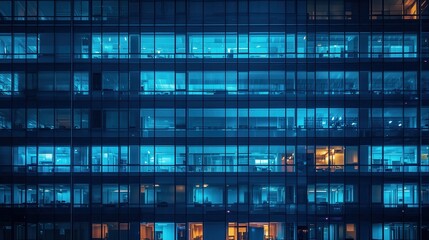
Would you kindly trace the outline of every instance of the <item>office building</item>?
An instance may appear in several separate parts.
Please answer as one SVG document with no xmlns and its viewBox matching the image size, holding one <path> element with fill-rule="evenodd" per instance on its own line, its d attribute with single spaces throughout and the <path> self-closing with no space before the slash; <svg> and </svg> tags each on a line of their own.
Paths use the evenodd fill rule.
<svg viewBox="0 0 429 240">
<path fill-rule="evenodd" d="M 0 240 L 212 240 L 409 239 L 429 239 L 429 9 L 427 0 L 160 0 L 1 0 L 0 8 Z"/>
</svg>

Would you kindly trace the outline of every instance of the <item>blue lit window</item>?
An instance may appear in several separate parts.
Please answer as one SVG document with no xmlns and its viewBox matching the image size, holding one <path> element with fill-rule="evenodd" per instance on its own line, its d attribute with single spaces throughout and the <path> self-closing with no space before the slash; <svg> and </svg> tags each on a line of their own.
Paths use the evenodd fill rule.
<svg viewBox="0 0 429 240">
<path fill-rule="evenodd" d="M 154 146 L 140 146 L 140 164 L 141 166 L 140 171 L 143 172 L 153 172 L 154 170 L 155 157 Z"/>
<path fill-rule="evenodd" d="M 353 202 L 355 198 L 354 189 L 353 185 L 335 184 L 318 184 L 314 185 L 309 185 L 307 193 L 308 195 L 308 200 L 310 203 L 323 204 L 341 204 L 347 202 Z"/>
<path fill-rule="evenodd" d="M 74 184 L 73 187 L 73 207 L 88 207 L 89 201 L 89 185 L 87 184 Z"/>
<path fill-rule="evenodd" d="M 54 161 L 54 148 L 51 146 L 43 146 L 38 148 L 38 171 L 41 172 L 54 172 L 54 167 L 53 169 Z"/>
<path fill-rule="evenodd" d="M 329 34 L 327 33 L 317 33 L 316 36 L 316 46 L 315 50 L 316 54 L 316 58 L 329 58 L 329 53 L 331 49 L 330 50 L 329 41 Z M 312 47 L 310 46 L 309 46 L 307 47 Z"/>
<path fill-rule="evenodd" d="M 172 71 L 156 71 L 155 74 L 155 91 L 169 92 L 175 90 L 175 83 L 174 72 Z"/>
<path fill-rule="evenodd" d="M 383 194 L 383 202 L 385 207 L 401 207 L 404 205 L 408 207 L 418 207 L 418 188 L 416 184 L 411 184 L 407 183 L 403 184 L 398 184 L 385 184 Z"/>
<path fill-rule="evenodd" d="M 92 167 L 92 172 L 101 172 L 101 163 L 102 165 L 101 158 L 102 154 L 101 153 L 101 146 L 92 146 L 91 153 L 91 157 L 92 157 L 91 161 Z"/>
<path fill-rule="evenodd" d="M 296 57 L 295 52 L 296 54 L 296 35 L 294 34 L 288 34 L 290 33 L 286 34 L 286 53 L 287 53 L 286 57 L 289 58 L 294 58 Z"/>
<path fill-rule="evenodd" d="M 60 146 L 62 147 L 56 147 L 55 150 L 55 172 L 70 172 L 70 147 L 64 146 Z"/>
<path fill-rule="evenodd" d="M 90 39 L 89 34 L 84 34 L 76 33 L 74 38 L 74 48 L 75 58 L 89 58 L 89 54 L 90 44 L 91 43 Z M 93 47 L 98 47 L 98 53 L 100 53 L 101 49 L 99 45 L 99 41 L 94 42 L 94 38 L 92 42 L 93 43 Z M 96 53 L 94 49 L 91 53 Z"/>
<path fill-rule="evenodd" d="M 141 80 L 140 87 L 140 91 L 144 93 L 142 94 L 153 94 L 154 89 L 155 91 L 154 76 L 155 78 L 154 73 L 153 71 L 142 71 L 141 74 L 140 78 Z"/>
<path fill-rule="evenodd" d="M 329 45 L 329 53 L 330 53 L 329 57 L 332 58 L 344 58 L 345 56 L 345 51 L 346 49 L 344 45 L 345 45 L 345 38 L 344 33 L 339 33 L 341 34 L 336 33 L 332 33 L 330 34 Z"/>
<path fill-rule="evenodd" d="M 402 33 L 390 33 L 388 34 L 384 34 L 384 36 L 381 34 L 372 34 L 371 41 L 369 45 L 372 53 L 372 58 L 402 58 L 400 57 L 408 58 L 412 58 L 416 57 L 417 47 L 417 36 L 413 34 L 407 34 L 403 35 Z"/>
<path fill-rule="evenodd" d="M 268 72 L 266 71 L 249 71 L 249 91 L 250 91 L 254 94 L 268 94 L 269 88 L 269 83 Z"/>
<path fill-rule="evenodd" d="M 189 50 L 190 56 L 188 57 L 192 58 L 193 57 L 199 58 L 203 57 L 201 55 L 203 52 L 203 38 L 201 34 L 190 34 L 189 37 Z"/>
<path fill-rule="evenodd" d="M 39 184 L 38 187 L 38 195 L 37 193 L 38 200 L 37 202 L 39 207 L 53 207 L 55 202 L 55 196 L 54 185 L 52 184 Z"/>
<path fill-rule="evenodd" d="M 404 34 L 403 44 L 404 46 L 404 58 L 413 58 L 417 57 L 417 36 L 414 34 Z"/>
<path fill-rule="evenodd" d="M 233 71 L 226 71 L 226 86 L 225 90 L 229 92 L 233 92 L 237 91 L 237 72 Z"/>
<path fill-rule="evenodd" d="M 101 34 L 93 33 L 92 36 L 92 57 L 95 58 L 101 58 L 102 48 L 102 43 Z"/>
<path fill-rule="evenodd" d="M 120 33 L 119 36 L 119 50 L 120 58 L 128 58 L 129 48 L 128 50 L 129 45 L 128 38 L 128 34 L 124 33 Z"/>
<path fill-rule="evenodd" d="M 176 45 L 176 53 L 178 54 L 182 54 L 186 53 L 186 36 L 183 34 L 177 34 L 176 36 L 175 34 L 176 40 L 175 39 Z"/>
<path fill-rule="evenodd" d="M 296 47 L 297 45 L 297 51 L 298 55 L 296 56 L 299 58 L 306 58 L 307 48 L 307 34 L 305 33 L 298 33 L 297 36 Z M 288 39 L 291 40 L 291 38 Z"/>
<path fill-rule="evenodd" d="M 110 71 L 106 71 L 102 73 L 102 87 L 103 91 L 118 91 L 119 80 L 118 77 L 118 72 Z"/>
<path fill-rule="evenodd" d="M 155 109 L 155 129 L 174 129 L 175 125 L 174 124 L 175 115 L 174 117 L 174 110 L 172 109 Z M 147 119 L 144 121 L 148 121 L 148 123 L 151 123 L 151 121 Z"/>
<path fill-rule="evenodd" d="M 16 33 L 13 37 L 13 44 L 14 48 L 13 50 L 14 54 L 14 58 L 25 58 L 26 48 L 25 34 L 21 33 L 20 34 Z"/>
<path fill-rule="evenodd" d="M 351 58 L 355 58 L 359 57 L 359 37 L 357 33 L 346 33 L 345 40 L 345 48 L 346 56 L 344 57 Z"/>
<path fill-rule="evenodd" d="M 238 52 L 243 54 L 241 54 L 239 55 L 240 59 L 241 57 L 246 58 L 249 56 L 245 55 L 244 55 L 245 52 L 245 54 L 249 53 L 249 39 L 247 34 L 239 34 L 238 37 L 239 50 Z"/>
<path fill-rule="evenodd" d="M 119 196 L 120 194 L 120 190 L 118 186 L 118 184 L 103 184 L 102 195 L 102 203 L 108 205 L 113 205 L 118 204 L 120 200 Z"/>
<path fill-rule="evenodd" d="M 416 146 L 403 146 L 405 147 L 397 146 L 383 146 L 385 147 L 377 146 L 372 146 L 372 164 L 373 172 L 404 172 L 417 172 L 417 150 Z"/>
<path fill-rule="evenodd" d="M 118 35 L 114 34 L 107 34 L 103 33 L 102 36 L 102 53 L 103 58 L 109 58 L 113 57 L 114 59 L 114 55 L 118 54 L 119 47 L 118 40 Z"/>
<path fill-rule="evenodd" d="M 155 56 L 158 58 L 174 58 L 175 51 L 175 47 L 174 42 L 175 44 L 175 38 L 174 34 L 162 33 L 156 33 L 155 38 Z M 178 40 L 180 45 L 181 44 L 180 39 L 180 37 Z M 183 49 L 183 44 L 181 47 L 179 44 L 179 48 L 182 47 Z M 151 46 L 148 43 L 147 47 Z"/>
<path fill-rule="evenodd" d="M 0 72 L 0 94 L 5 95 L 11 95 L 12 87 L 12 73 Z"/>
<path fill-rule="evenodd" d="M 384 50 L 385 56 L 383 57 L 400 58 L 403 56 L 402 54 L 404 51 L 403 37 L 402 33 L 400 34 L 385 34 L 384 37 Z"/>
<path fill-rule="evenodd" d="M 271 54 L 270 57 L 275 58 L 284 57 L 285 49 L 285 38 L 284 33 L 270 33 L 269 40 L 270 38 L 269 47 L 269 53 Z"/>
<path fill-rule="evenodd" d="M 259 58 L 268 58 L 269 48 L 268 34 L 258 33 L 251 33 L 249 36 L 249 49 L 250 57 Z"/>
<path fill-rule="evenodd" d="M 76 172 L 88 172 L 89 170 L 89 147 L 74 147 L 73 150 L 73 171 Z"/>
<path fill-rule="evenodd" d="M 141 116 L 141 127 L 142 129 L 146 129 L 151 130 L 149 129 L 154 129 L 155 125 L 154 109 L 141 109 L 140 118 Z"/>
<path fill-rule="evenodd" d="M 188 72 L 188 85 L 189 83 L 188 89 L 190 92 L 195 91 L 196 94 L 198 90 L 199 91 L 203 91 L 203 79 L 202 72 L 200 71 L 192 71 Z M 192 94 L 191 92 L 190 94 Z"/>
<path fill-rule="evenodd" d="M 74 93 L 76 94 L 80 94 L 87 95 L 89 91 L 89 76 L 88 72 L 74 72 L 74 77 L 73 75 L 74 81 L 74 85 L 73 83 L 74 89 Z"/>
<path fill-rule="evenodd" d="M 236 58 L 237 56 L 238 51 L 237 36 L 235 33 L 227 33 L 226 36 L 226 53 L 227 58 Z"/>
<path fill-rule="evenodd" d="M 0 34 L 0 58 L 4 59 L 5 58 L 11 58 L 12 54 L 12 38 L 10 34 Z"/>
<path fill-rule="evenodd" d="M 201 155 L 202 152 L 203 154 L 203 147 L 201 146 L 189 146 L 187 163 L 188 165 L 188 171 L 191 172 L 200 172 L 202 171 L 203 159 Z"/>
<path fill-rule="evenodd" d="M 204 57 L 209 58 L 224 58 L 225 56 L 225 35 L 217 34 L 205 34 L 204 37 Z"/>
<path fill-rule="evenodd" d="M 204 81 L 203 85 L 204 91 L 225 91 L 225 72 L 204 71 Z"/>
<path fill-rule="evenodd" d="M 173 223 L 156 223 L 155 226 L 155 239 L 174 239 L 175 228 L 175 224 Z"/>
<path fill-rule="evenodd" d="M 155 151 L 155 164 L 156 168 L 154 169 L 158 172 L 174 172 L 175 159 L 174 154 L 174 150 L 175 150 L 174 146 L 156 146 Z"/>
<path fill-rule="evenodd" d="M 36 172 L 37 170 L 35 167 L 37 163 L 37 147 L 29 146 L 27 146 L 26 151 L 26 164 L 31 166 L 27 169 L 31 172 Z"/>
<path fill-rule="evenodd" d="M 383 54 L 383 38 L 382 34 L 376 34 L 374 32 L 370 38 L 371 40 L 368 45 L 370 47 L 368 51 L 372 53 L 372 58 L 381 58 L 383 57 L 382 52 Z"/>
<path fill-rule="evenodd" d="M 329 119 L 328 112 L 328 108 L 317 108 L 316 111 L 316 128 L 328 128 L 329 124 L 328 119 Z"/>
<path fill-rule="evenodd" d="M 13 147 L 13 165 L 16 166 L 22 166 L 26 165 L 26 148 L 23 146 Z M 15 167 L 14 170 L 16 172 L 25 172 L 25 169 L 21 167 Z"/>
</svg>

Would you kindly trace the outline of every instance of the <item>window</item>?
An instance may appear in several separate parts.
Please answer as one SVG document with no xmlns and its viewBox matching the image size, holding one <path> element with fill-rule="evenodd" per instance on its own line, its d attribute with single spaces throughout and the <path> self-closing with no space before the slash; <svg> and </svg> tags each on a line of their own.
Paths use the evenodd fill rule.
<svg viewBox="0 0 429 240">
<path fill-rule="evenodd" d="M 422 184 L 421 187 L 421 203 L 424 205 L 428 205 L 429 203 L 429 185 L 427 184 Z"/>
<path fill-rule="evenodd" d="M 56 11 L 56 20 L 70 20 L 71 10 L 71 3 L 68 1 L 55 1 Z"/>
<path fill-rule="evenodd" d="M 77 94 L 87 95 L 89 91 L 89 76 L 88 72 L 74 72 L 74 93 Z"/>
<path fill-rule="evenodd" d="M 277 205 L 284 204 L 286 199 L 285 194 L 285 187 L 281 185 L 277 185 L 277 187 L 275 183 L 268 185 L 254 185 L 252 191 L 252 203 L 255 205 L 268 206 L 273 207 L 277 207 Z"/>
<path fill-rule="evenodd" d="M 74 172 L 89 172 L 89 147 L 74 147 L 72 156 L 73 158 L 73 168 Z"/>
<path fill-rule="evenodd" d="M 44 20 L 49 20 L 49 21 L 54 19 L 54 2 L 52 1 L 39 1 L 39 8 L 38 6 L 39 14 L 39 20 L 46 21 Z"/>
<path fill-rule="evenodd" d="M 142 34 L 141 37 L 141 53 L 142 53 L 141 57 L 144 58 L 153 58 L 155 57 L 154 53 L 155 47 L 155 41 L 154 34 Z"/>
<path fill-rule="evenodd" d="M 174 72 L 170 71 L 156 71 L 155 74 L 155 91 L 167 92 L 171 91 L 175 91 L 175 83 Z"/>
<path fill-rule="evenodd" d="M 11 186 L 10 184 L 0 184 L 0 205 L 10 205 L 12 203 Z"/>
<path fill-rule="evenodd" d="M 105 205 L 110 206 L 114 206 L 118 204 L 124 204 L 128 203 L 128 187 L 127 185 L 107 184 L 103 184 L 102 197 L 102 203 Z"/>
<path fill-rule="evenodd" d="M 0 17 L 1 20 L 5 20 L 9 21 L 11 20 L 12 12 L 12 1 L 8 0 L 4 0 L 6 1 L 3 1 L 1 6 L 0 7 L 1 16 Z"/>
<path fill-rule="evenodd" d="M 74 48 L 75 58 L 82 58 L 86 59 L 89 58 L 90 45 L 91 43 L 90 39 L 90 35 L 88 34 L 75 33 Z M 93 45 L 91 46 L 96 49 L 92 51 L 93 55 L 95 52 L 96 56 L 95 54 L 96 57 L 99 52 L 100 54 L 101 49 L 99 45 L 99 41 L 98 39 L 92 41 Z M 98 35 L 95 36 L 98 37 Z"/>
<path fill-rule="evenodd" d="M 74 184 L 73 187 L 73 206 L 76 207 L 88 207 L 89 205 L 89 185 L 87 184 Z"/>
<path fill-rule="evenodd" d="M 156 33 L 155 36 L 155 55 L 159 58 L 174 58 L 175 48 L 175 35 L 170 33 Z M 185 48 L 180 40 L 184 41 L 179 36 L 178 38 L 179 44 L 178 48 Z"/>
<path fill-rule="evenodd" d="M 204 57 L 209 58 L 224 58 L 225 56 L 225 35 L 217 34 L 205 34 L 204 37 Z"/>
<path fill-rule="evenodd" d="M 3 95 L 11 95 L 12 87 L 12 73 L 0 72 L 0 94 Z"/>
<path fill-rule="evenodd" d="M 353 185 L 335 184 L 336 183 L 326 184 L 321 183 L 314 185 L 308 185 L 308 192 L 307 190 L 308 198 L 308 202 L 312 203 L 321 204 L 341 204 L 354 202 L 356 197 L 355 196 L 354 189 Z"/>
<path fill-rule="evenodd" d="M 370 0 L 370 14 L 371 12 L 370 18 L 374 20 L 379 19 L 405 19 L 409 20 L 418 18 L 418 2 L 415 0 Z"/>
<path fill-rule="evenodd" d="M 269 50 L 268 52 L 269 47 L 268 34 L 258 33 L 251 33 L 249 36 L 249 49 L 250 57 L 259 58 L 267 58 L 268 56 Z"/>
<path fill-rule="evenodd" d="M 74 4 L 74 20 L 88 20 L 89 14 L 89 5 L 88 0 L 75 0 L 73 6 Z"/>
<path fill-rule="evenodd" d="M 103 91 L 107 92 L 112 91 L 118 91 L 119 85 L 118 72 L 108 71 L 106 71 L 102 73 L 102 87 Z"/>
<path fill-rule="evenodd" d="M 395 184 L 384 184 L 383 202 L 385 207 L 403 207 L 403 205 L 410 207 L 418 207 L 418 188 L 416 184 L 404 183 L 406 184 L 399 184 L 393 183 Z"/>
<path fill-rule="evenodd" d="M 12 58 L 12 38 L 10 34 L 0 34 L 0 59 L 3 59 Z"/>
<path fill-rule="evenodd" d="M 378 172 L 383 171 L 383 164 L 384 166 L 384 172 L 401 172 L 403 171 L 408 172 L 417 172 L 417 151 L 416 146 L 383 146 L 385 147 L 377 146 L 372 146 L 372 159 L 373 171 Z"/>
</svg>

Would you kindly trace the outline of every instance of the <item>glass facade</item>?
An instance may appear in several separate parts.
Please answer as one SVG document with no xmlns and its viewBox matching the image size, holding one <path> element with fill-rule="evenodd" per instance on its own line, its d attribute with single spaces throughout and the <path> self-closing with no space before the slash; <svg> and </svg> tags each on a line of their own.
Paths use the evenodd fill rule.
<svg viewBox="0 0 429 240">
<path fill-rule="evenodd" d="M 429 6 L 426 0 L 234 0 L 170 0 L 154 1 L 132 0 L 1 0 L 0 6 L 0 212 L 0 223 L 0 240 L 252 240 L 429 239 Z"/>
</svg>

